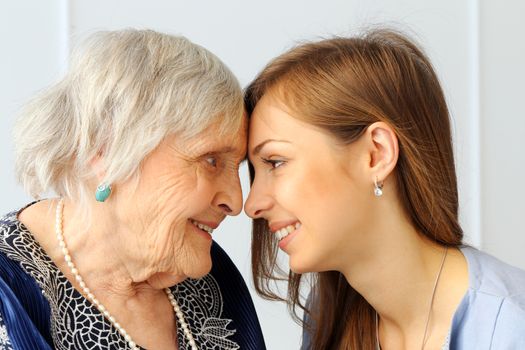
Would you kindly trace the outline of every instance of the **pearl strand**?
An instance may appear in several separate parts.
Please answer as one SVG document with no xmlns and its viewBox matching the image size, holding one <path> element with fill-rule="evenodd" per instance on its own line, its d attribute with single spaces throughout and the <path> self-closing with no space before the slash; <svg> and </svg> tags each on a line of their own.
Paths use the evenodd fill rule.
<svg viewBox="0 0 525 350">
<path fill-rule="evenodd" d="M 140 350 L 139 346 L 135 343 L 127 332 L 98 300 L 89 289 L 80 275 L 70 255 L 63 236 L 63 199 L 61 198 L 57 205 L 56 212 L 55 230 L 60 247 L 66 263 L 78 284 L 87 298 L 111 323 L 120 333 L 128 344 L 131 349 L 136 350 Z M 183 331 L 190 345 L 192 350 L 198 350 L 196 343 L 182 312 L 173 294 L 169 288 L 165 288 L 164 290 L 172 306 Z"/>
<path fill-rule="evenodd" d="M 197 350 L 197 346 L 190 329 L 189 330 L 189 326 L 185 321 L 184 316 L 173 294 L 169 288 L 166 288 L 165 291 L 171 304 L 172 305 L 176 315 L 185 335 L 189 342 L 192 349 L 193 350 Z"/>
</svg>

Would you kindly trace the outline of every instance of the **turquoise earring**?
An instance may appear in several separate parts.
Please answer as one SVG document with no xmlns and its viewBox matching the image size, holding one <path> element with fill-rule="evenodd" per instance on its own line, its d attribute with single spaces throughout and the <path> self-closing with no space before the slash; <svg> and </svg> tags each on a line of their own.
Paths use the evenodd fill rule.
<svg viewBox="0 0 525 350">
<path fill-rule="evenodd" d="M 102 183 L 97 187 L 95 195 L 97 201 L 99 202 L 103 202 L 107 200 L 111 193 L 111 186 L 105 183 Z"/>
</svg>

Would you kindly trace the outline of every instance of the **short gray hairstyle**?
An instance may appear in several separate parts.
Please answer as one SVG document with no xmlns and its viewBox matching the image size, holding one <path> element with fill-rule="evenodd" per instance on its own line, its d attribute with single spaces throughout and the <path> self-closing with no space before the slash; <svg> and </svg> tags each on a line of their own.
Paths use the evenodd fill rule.
<svg viewBox="0 0 525 350">
<path fill-rule="evenodd" d="M 244 113 L 242 92 L 238 81 L 227 67 L 212 53 L 183 37 L 164 34 L 149 30 L 126 30 L 96 32 L 73 52 L 68 71 L 63 79 L 43 92 L 27 105 L 17 120 L 14 131 L 17 178 L 34 198 L 52 190 L 59 195 L 82 200 L 94 195 L 94 189 L 86 189 L 85 181 L 93 175 L 90 164 L 96 155 L 102 155 L 106 173 L 105 182 L 123 181 L 138 173 L 140 163 L 167 135 L 176 133 L 187 139 L 198 134 L 214 123 L 220 124 L 220 133 L 239 131 Z"/>
</svg>

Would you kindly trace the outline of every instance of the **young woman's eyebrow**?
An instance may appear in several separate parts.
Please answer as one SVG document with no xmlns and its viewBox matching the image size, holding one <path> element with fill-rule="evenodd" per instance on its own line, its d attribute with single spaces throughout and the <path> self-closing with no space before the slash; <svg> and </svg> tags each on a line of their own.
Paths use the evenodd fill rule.
<svg viewBox="0 0 525 350">
<path fill-rule="evenodd" d="M 255 147 L 254 148 L 252 152 L 252 155 L 255 156 L 260 153 L 260 152 L 265 145 L 271 142 L 279 142 L 290 143 L 290 142 L 286 140 L 268 139 L 260 143 Z"/>
</svg>

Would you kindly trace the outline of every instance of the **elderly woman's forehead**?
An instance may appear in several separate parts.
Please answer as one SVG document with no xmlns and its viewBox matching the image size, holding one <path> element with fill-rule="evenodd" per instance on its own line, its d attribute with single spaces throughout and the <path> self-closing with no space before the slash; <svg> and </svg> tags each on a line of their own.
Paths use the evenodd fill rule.
<svg viewBox="0 0 525 350">
<path fill-rule="evenodd" d="M 166 142 L 173 147 L 177 148 L 181 151 L 193 153 L 200 152 L 229 153 L 235 154 L 244 157 L 247 146 L 247 131 L 245 127 L 242 127 L 234 131 L 218 132 L 220 131 L 214 128 L 209 128 L 205 130 L 197 135 L 189 137 L 184 137 L 180 135 L 174 134 L 171 135 L 166 138 Z"/>
</svg>

